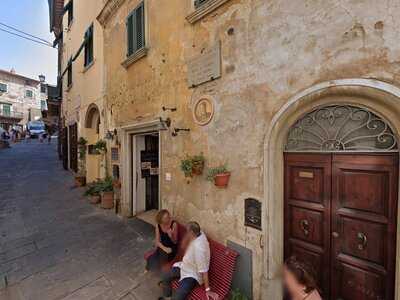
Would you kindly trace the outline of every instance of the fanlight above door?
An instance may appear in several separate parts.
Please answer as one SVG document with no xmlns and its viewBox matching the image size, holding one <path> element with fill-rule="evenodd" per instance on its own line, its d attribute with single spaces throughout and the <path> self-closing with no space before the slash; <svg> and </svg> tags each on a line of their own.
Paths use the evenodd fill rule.
<svg viewBox="0 0 400 300">
<path fill-rule="evenodd" d="M 390 151 L 398 151 L 398 146 L 396 137 L 387 122 L 375 114 L 363 108 L 347 105 L 333 105 L 317 108 L 300 119 L 290 128 L 286 142 L 285 151 L 292 152 L 306 151 L 319 152 L 354 151 L 371 151 L 375 152 Z"/>
</svg>

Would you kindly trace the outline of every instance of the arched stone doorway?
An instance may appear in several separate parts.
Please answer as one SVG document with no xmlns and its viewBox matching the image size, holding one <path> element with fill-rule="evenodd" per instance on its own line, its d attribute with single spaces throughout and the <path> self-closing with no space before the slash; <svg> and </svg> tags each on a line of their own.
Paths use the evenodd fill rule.
<svg viewBox="0 0 400 300">
<path fill-rule="evenodd" d="M 84 125 L 85 123 L 84 135 L 88 142 L 88 145 L 92 145 L 96 143 L 100 139 L 99 132 L 100 134 L 101 119 L 101 115 L 98 106 L 95 104 L 90 104 L 86 112 L 85 120 Z M 92 182 L 101 177 L 101 159 L 100 155 L 96 155 L 91 153 L 87 153 L 86 158 L 86 172 L 87 182 Z"/>
<path fill-rule="evenodd" d="M 284 149 L 289 131 L 293 124 L 303 116 L 317 108 L 328 105 L 351 105 L 368 110 L 390 123 L 393 133 L 397 138 L 400 128 L 400 89 L 392 85 L 375 80 L 361 79 L 344 79 L 325 82 L 312 87 L 303 91 L 289 100 L 278 112 L 274 117 L 268 130 L 265 140 L 264 165 L 264 194 L 265 208 L 263 212 L 266 223 L 264 235 L 264 264 L 263 297 L 273 299 L 282 299 L 282 292 L 279 275 L 284 257 Z M 400 222 L 397 222 L 396 284 L 395 299 L 400 300 L 400 287 L 399 283 L 400 267 L 398 258 L 400 254 L 399 240 L 399 228 Z"/>
</svg>

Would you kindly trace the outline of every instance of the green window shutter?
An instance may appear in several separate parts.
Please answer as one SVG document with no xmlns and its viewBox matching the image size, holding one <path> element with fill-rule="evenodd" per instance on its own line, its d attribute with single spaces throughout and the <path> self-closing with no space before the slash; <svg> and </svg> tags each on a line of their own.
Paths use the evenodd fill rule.
<svg viewBox="0 0 400 300">
<path fill-rule="evenodd" d="M 93 60 L 93 23 L 87 30 L 85 33 L 84 38 L 85 51 L 84 52 L 84 66 L 88 66 Z"/>
<path fill-rule="evenodd" d="M 144 3 L 142 2 L 139 6 L 135 8 L 132 12 L 127 18 L 126 24 L 127 28 L 127 56 L 131 55 L 145 46 L 145 24 Z"/>
<path fill-rule="evenodd" d="M 136 50 L 138 50 L 144 47 L 145 46 L 145 42 L 144 23 L 144 3 L 142 2 L 136 9 L 136 35 Z"/>
<path fill-rule="evenodd" d="M 128 56 L 132 54 L 134 52 L 133 43 L 133 23 L 134 15 L 132 14 L 128 16 L 126 24 L 127 28 L 127 54 Z"/>
<path fill-rule="evenodd" d="M 3 104 L 3 115 L 6 116 L 11 116 L 11 105 L 7 104 Z"/>
<path fill-rule="evenodd" d="M 194 5 L 196 9 L 198 8 L 207 2 L 209 0 L 195 0 Z"/>
</svg>

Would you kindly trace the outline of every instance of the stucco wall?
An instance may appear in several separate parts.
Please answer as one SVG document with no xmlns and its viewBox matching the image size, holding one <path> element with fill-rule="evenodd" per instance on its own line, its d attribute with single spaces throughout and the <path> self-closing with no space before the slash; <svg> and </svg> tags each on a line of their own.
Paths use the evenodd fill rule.
<svg viewBox="0 0 400 300">
<path fill-rule="evenodd" d="M 13 76 L 12 74 L 8 74 L 0 73 L 0 83 L 7 84 L 7 92 L 0 94 L 0 109 L 2 109 L 1 104 L 11 104 L 11 111 L 18 113 L 23 113 L 23 119 L 18 123 L 25 126 L 29 119 L 29 113 L 30 109 L 41 110 L 41 99 L 40 86 L 37 81 L 26 80 L 19 77 L 19 75 Z M 31 90 L 33 93 L 33 98 L 26 97 L 26 90 Z"/>
<path fill-rule="evenodd" d="M 63 108 L 63 113 L 66 123 L 76 122 L 80 122 L 80 126 L 83 126 L 87 108 L 91 103 L 95 103 L 101 110 L 104 91 L 103 68 L 104 70 L 103 55 L 103 35 L 102 26 L 97 22 L 96 18 L 103 6 L 103 1 L 93 0 L 87 0 L 83 1 L 74 1 L 74 7 L 73 11 L 74 19 L 68 28 L 68 13 L 65 13 L 63 22 L 65 30 L 64 31 L 62 62 L 62 73 L 67 66 L 69 59 L 76 54 L 84 39 L 84 34 L 89 27 L 93 22 L 94 28 L 94 36 L 93 40 L 94 58 L 93 64 L 88 68 L 84 68 L 84 49 L 73 64 L 72 86 L 68 88 L 67 83 L 67 73 L 63 78 L 64 95 Z M 65 5 L 70 1 L 65 0 Z"/>
<path fill-rule="evenodd" d="M 356 77 L 375 78 L 398 85 L 400 47 L 399 42 L 400 2 L 386 0 L 378 1 L 315 1 L 298 1 L 232 0 L 192 26 L 185 19 L 192 8 L 190 0 L 146 1 L 149 54 L 126 69 L 120 65 L 126 56 L 125 18 L 138 1 L 127 0 L 105 25 L 105 53 L 107 100 L 107 115 L 113 128 L 162 116 L 172 118 L 172 127 L 187 127 L 191 129 L 190 133 L 172 137 L 170 132 L 161 132 L 162 151 L 161 184 L 162 206 L 168 208 L 181 220 L 198 220 L 209 235 L 222 241 L 229 239 L 237 242 L 253 250 L 254 287 L 255 299 L 259 298 L 263 264 L 261 232 L 244 227 L 244 199 L 250 196 L 261 200 L 263 196 L 263 156 L 264 138 L 272 117 L 292 95 L 319 82 L 335 79 Z M 222 78 L 191 90 L 187 85 L 187 60 L 212 45 L 221 40 L 222 58 Z M 218 190 L 203 178 L 196 177 L 188 183 L 179 169 L 180 161 L 187 154 L 204 153 L 208 166 L 227 162 L 233 174 L 227 190 Z M 216 98 L 214 119 L 207 126 L 201 127 L 193 123 L 191 110 L 193 99 L 202 94 L 211 94 Z M 166 113 L 161 110 L 162 105 L 179 108 L 176 113 Z M 164 181 L 167 172 L 172 174 L 172 181 Z"/>
</svg>

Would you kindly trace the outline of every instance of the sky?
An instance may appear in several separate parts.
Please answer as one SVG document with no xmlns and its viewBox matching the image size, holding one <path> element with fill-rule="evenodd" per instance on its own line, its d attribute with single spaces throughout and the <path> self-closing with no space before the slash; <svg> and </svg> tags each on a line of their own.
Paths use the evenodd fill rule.
<svg viewBox="0 0 400 300">
<path fill-rule="evenodd" d="M 36 79 L 40 73 L 46 76 L 46 81 L 51 84 L 56 84 L 57 72 L 57 49 L 38 44 L 0 31 L 0 69 L 8 70 L 15 69 L 16 73 Z M 49 21 L 48 0 L 0 0 L 1 7 L 0 12 L 0 22 L 17 28 L 18 29 L 52 42 L 54 41 L 54 34 L 49 31 Z M 8 29 L 0 25 L 2 29 Z"/>
</svg>

